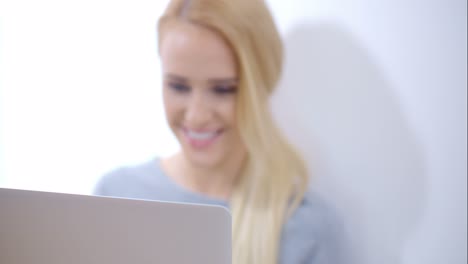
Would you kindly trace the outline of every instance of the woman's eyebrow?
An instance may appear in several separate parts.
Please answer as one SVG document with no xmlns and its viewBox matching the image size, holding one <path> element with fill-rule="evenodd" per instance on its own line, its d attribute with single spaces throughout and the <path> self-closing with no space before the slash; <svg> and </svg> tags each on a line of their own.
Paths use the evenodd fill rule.
<svg viewBox="0 0 468 264">
<path fill-rule="evenodd" d="M 167 73 L 165 74 L 166 78 L 176 81 L 183 82 L 185 83 L 188 82 L 187 78 L 180 76 L 170 73 Z"/>
<path fill-rule="evenodd" d="M 234 84 L 238 82 L 239 81 L 238 78 L 212 78 L 208 80 L 209 83 L 214 84 Z"/>
<path fill-rule="evenodd" d="M 210 84 L 235 84 L 239 81 L 238 78 L 232 77 L 228 77 L 230 78 L 211 78 L 206 81 Z M 187 83 L 189 82 L 188 78 L 186 78 L 182 76 L 171 73 L 167 73 L 166 72 L 165 77 L 174 81 L 183 82 L 183 83 Z"/>
</svg>

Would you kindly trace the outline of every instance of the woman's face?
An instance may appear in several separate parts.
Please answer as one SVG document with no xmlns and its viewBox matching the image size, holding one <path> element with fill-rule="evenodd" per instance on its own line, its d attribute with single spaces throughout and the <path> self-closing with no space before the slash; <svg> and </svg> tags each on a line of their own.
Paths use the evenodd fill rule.
<svg viewBox="0 0 468 264">
<path fill-rule="evenodd" d="M 236 97 L 238 82 L 237 66 L 234 54 L 227 43 L 215 32 L 203 27 L 185 22 L 172 25 L 165 31 L 161 43 L 160 51 L 164 82 L 163 95 L 166 117 L 171 128 L 180 143 L 185 157 L 196 166 L 209 167 L 215 167 L 221 165 L 241 149 L 243 145 L 238 134 L 235 115 Z"/>
</svg>

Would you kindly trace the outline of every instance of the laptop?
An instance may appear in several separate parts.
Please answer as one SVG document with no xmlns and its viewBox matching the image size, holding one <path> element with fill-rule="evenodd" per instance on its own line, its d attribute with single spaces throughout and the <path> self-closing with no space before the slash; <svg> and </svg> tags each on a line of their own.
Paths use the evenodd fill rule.
<svg viewBox="0 0 468 264">
<path fill-rule="evenodd" d="M 231 216 L 224 207 L 215 206 L 177 203 L 91 196 L 8 189 L 0 189 L 0 263 L 7 264 L 151 264 L 231 264 Z"/>
</svg>

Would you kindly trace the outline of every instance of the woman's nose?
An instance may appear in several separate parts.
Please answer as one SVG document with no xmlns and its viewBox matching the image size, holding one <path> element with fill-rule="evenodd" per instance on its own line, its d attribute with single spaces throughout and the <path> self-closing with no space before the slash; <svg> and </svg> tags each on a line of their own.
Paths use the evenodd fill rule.
<svg viewBox="0 0 468 264">
<path fill-rule="evenodd" d="M 210 109 L 210 105 L 206 97 L 202 94 L 193 94 L 190 99 L 188 103 L 185 115 L 185 120 L 187 125 L 192 128 L 201 128 L 207 124 L 210 119 L 212 115 L 212 110 Z"/>
</svg>

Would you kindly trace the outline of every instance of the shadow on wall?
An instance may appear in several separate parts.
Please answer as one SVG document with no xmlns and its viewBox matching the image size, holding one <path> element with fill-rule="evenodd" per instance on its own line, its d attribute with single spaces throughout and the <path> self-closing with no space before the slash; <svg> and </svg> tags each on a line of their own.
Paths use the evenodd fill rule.
<svg viewBox="0 0 468 264">
<path fill-rule="evenodd" d="M 410 129 L 390 83 L 363 46 L 348 32 L 340 26 L 330 23 L 313 24 L 294 27 L 285 37 L 286 60 L 283 78 L 272 100 L 273 113 L 286 134 L 305 156 L 311 171 L 313 188 L 340 211 L 348 237 L 353 262 L 363 264 L 401 264 L 406 243 L 421 220 L 425 204 L 426 180 L 423 153 L 417 139 Z"/>
</svg>

